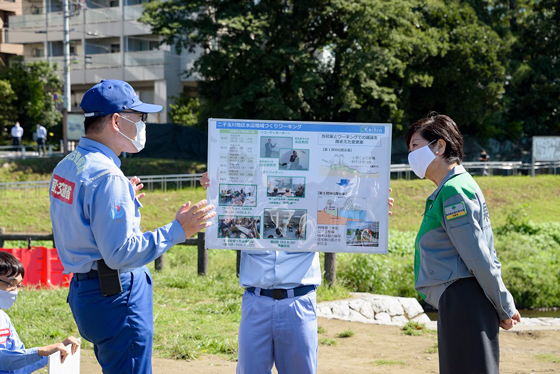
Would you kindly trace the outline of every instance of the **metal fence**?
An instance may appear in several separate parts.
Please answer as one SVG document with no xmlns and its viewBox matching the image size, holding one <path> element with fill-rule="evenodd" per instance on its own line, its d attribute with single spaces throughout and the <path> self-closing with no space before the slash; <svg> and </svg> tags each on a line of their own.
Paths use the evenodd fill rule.
<svg viewBox="0 0 560 374">
<path fill-rule="evenodd" d="M 38 155 L 38 151 L 39 147 L 36 145 L 21 145 L 19 146 L 9 145 L 7 146 L 0 146 L 0 156 L 10 158 L 18 158 L 25 159 L 31 155 Z M 48 157 L 53 155 L 53 147 L 50 143 L 49 145 L 45 145 L 47 152 Z"/>
<path fill-rule="evenodd" d="M 185 187 L 196 187 L 198 180 L 203 174 L 200 173 L 196 174 L 187 174 L 165 175 L 137 176 L 140 178 L 146 189 L 153 191 L 156 187 L 166 192 L 170 185 L 171 185 L 178 189 Z M 50 184 L 50 180 L 41 180 L 39 181 L 11 182 L 4 182 L 0 183 L 0 191 L 5 190 L 37 189 L 48 188 Z"/>
<path fill-rule="evenodd" d="M 199 275 L 204 276 L 208 274 L 209 254 L 209 250 L 205 248 L 205 232 L 199 232 L 196 237 L 187 238 L 184 242 L 176 244 L 179 246 L 197 246 L 197 271 Z M 52 241 L 54 249 L 56 246 L 53 234 L 30 234 L 24 233 L 6 234 L 4 228 L 0 228 L 0 248 L 4 247 L 5 241 L 26 241 L 29 249 L 32 247 L 32 241 Z M 331 286 L 336 283 L 336 253 L 325 253 L 324 259 L 325 279 L 327 283 Z M 163 254 L 153 262 L 156 271 L 164 270 L 165 266 L 165 254 Z M 241 254 L 240 250 L 235 250 L 237 254 L 236 259 L 236 273 L 239 277 Z"/>
<path fill-rule="evenodd" d="M 473 174 L 478 175 L 507 175 L 530 174 L 532 169 L 532 164 L 519 161 L 504 162 L 502 161 L 494 162 L 467 162 L 463 163 L 466 169 Z M 160 175 L 139 176 L 146 189 L 152 191 L 157 188 L 166 191 L 170 188 L 181 189 L 184 187 L 196 187 L 199 179 L 203 175 L 200 173 L 195 174 L 182 174 Z M 11 182 L 0 183 L 0 191 L 24 189 L 36 189 L 47 188 L 51 182 L 47 180 L 39 181 Z M 413 178 L 414 174 L 408 164 L 393 164 L 391 167 L 391 176 L 398 179 L 404 178 L 408 180 Z M 539 172 L 550 174 L 556 174 L 560 173 L 560 162 L 536 162 L 534 166 Z"/>
<path fill-rule="evenodd" d="M 533 168 L 541 173 L 556 174 L 560 172 L 560 161 L 552 162 L 537 162 L 533 165 L 530 163 L 523 163 L 520 161 L 496 161 L 494 162 L 464 162 L 463 165 L 471 174 L 478 175 L 514 175 L 525 174 L 530 175 Z M 391 164 L 391 175 L 399 179 L 406 178 L 404 179 L 410 180 L 414 174 L 409 164 Z"/>
</svg>

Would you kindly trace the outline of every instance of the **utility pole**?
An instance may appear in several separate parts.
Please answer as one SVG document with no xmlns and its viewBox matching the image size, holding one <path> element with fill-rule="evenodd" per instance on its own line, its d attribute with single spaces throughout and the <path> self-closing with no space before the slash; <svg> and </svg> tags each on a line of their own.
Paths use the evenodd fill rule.
<svg viewBox="0 0 560 374">
<path fill-rule="evenodd" d="M 63 43 L 64 65 L 64 72 L 65 76 L 64 83 L 64 97 L 63 120 L 63 154 L 66 155 L 69 153 L 68 144 L 68 113 L 71 109 L 71 104 L 70 100 L 71 92 L 70 69 L 70 64 L 69 21 L 70 15 L 69 4 L 69 0 L 63 0 Z"/>
</svg>

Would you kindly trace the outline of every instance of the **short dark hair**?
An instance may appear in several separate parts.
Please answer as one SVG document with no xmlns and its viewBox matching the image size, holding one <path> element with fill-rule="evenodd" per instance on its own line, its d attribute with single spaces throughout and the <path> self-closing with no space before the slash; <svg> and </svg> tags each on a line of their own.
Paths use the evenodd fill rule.
<svg viewBox="0 0 560 374">
<path fill-rule="evenodd" d="M 108 118 L 113 115 L 111 114 L 106 116 L 90 117 L 86 117 L 84 121 L 85 133 L 88 134 L 88 133 L 99 134 L 102 130 Z"/>
<path fill-rule="evenodd" d="M 22 278 L 25 272 L 24 268 L 22 264 L 16 257 L 11 254 L 7 252 L 0 251 L 0 275 L 5 276 L 11 277 L 15 277 L 21 274 Z"/>
<path fill-rule="evenodd" d="M 425 118 L 419 120 L 412 124 L 405 135 L 406 146 L 408 148 L 413 135 L 417 132 L 425 139 L 429 142 L 434 142 L 442 138 L 446 143 L 446 147 L 444 155 L 443 155 L 448 163 L 456 162 L 461 165 L 463 157 L 463 137 L 456 124 L 450 117 L 432 112 Z"/>
</svg>

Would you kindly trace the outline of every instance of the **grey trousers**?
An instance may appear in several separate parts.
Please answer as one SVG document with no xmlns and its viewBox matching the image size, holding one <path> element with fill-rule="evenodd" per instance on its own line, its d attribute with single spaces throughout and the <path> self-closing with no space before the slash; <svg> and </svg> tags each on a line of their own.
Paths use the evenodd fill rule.
<svg viewBox="0 0 560 374">
<path fill-rule="evenodd" d="M 499 374 L 499 317 L 494 307 L 484 293 L 475 277 L 459 279 L 449 286 L 440 298 L 438 313 L 438 345 L 440 374 Z"/>
</svg>

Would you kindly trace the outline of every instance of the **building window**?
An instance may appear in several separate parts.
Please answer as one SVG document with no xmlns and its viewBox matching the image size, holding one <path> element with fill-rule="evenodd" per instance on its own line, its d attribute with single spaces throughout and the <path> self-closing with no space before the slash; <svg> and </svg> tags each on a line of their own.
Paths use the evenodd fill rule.
<svg viewBox="0 0 560 374">
<path fill-rule="evenodd" d="M 32 51 L 32 57 L 44 57 L 44 49 L 40 48 L 33 48 Z"/>
</svg>

